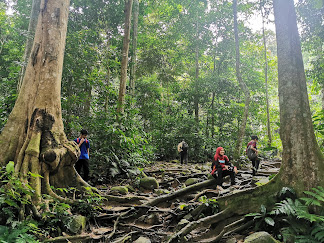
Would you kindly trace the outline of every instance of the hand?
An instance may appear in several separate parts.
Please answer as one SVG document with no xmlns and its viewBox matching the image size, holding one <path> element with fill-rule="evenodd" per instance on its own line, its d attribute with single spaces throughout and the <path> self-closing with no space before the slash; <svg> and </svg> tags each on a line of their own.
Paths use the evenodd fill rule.
<svg viewBox="0 0 324 243">
<path fill-rule="evenodd" d="M 235 166 L 234 169 L 235 174 L 239 173 L 238 172 L 237 168 Z"/>
<path fill-rule="evenodd" d="M 85 140 L 83 137 L 80 141 L 80 144 L 82 144 Z"/>
<path fill-rule="evenodd" d="M 227 165 L 225 165 L 225 169 L 228 170 L 229 166 Z"/>
</svg>

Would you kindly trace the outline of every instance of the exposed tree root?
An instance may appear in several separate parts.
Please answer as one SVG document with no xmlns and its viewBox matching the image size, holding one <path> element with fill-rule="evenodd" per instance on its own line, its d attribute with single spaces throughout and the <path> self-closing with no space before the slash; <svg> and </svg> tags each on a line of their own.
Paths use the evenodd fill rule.
<svg viewBox="0 0 324 243">
<path fill-rule="evenodd" d="M 167 242 L 169 243 L 176 242 L 180 241 L 180 242 L 184 241 L 184 237 L 188 234 L 193 230 L 199 227 L 205 226 L 206 227 L 212 224 L 216 223 L 225 219 L 228 217 L 232 216 L 233 214 L 230 209 L 225 209 L 225 210 L 220 212 L 220 213 L 200 219 L 197 221 L 190 222 L 188 225 L 183 228 L 178 232 L 171 237 Z"/>
<path fill-rule="evenodd" d="M 216 185 L 215 179 L 210 179 L 187 187 L 179 190 L 175 192 L 165 195 L 162 196 L 154 199 L 145 204 L 147 206 L 155 206 L 162 202 L 168 201 L 184 195 L 201 189 L 209 186 Z"/>
<path fill-rule="evenodd" d="M 91 236 L 89 235 L 77 235 L 73 236 L 62 236 L 45 240 L 43 241 L 46 242 L 88 242 L 86 241 L 91 240 Z"/>
</svg>

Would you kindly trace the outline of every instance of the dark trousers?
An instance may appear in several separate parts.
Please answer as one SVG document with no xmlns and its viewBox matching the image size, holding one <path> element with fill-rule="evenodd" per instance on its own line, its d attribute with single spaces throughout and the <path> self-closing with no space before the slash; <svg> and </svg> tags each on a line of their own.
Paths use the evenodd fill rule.
<svg viewBox="0 0 324 243">
<path fill-rule="evenodd" d="M 180 160 L 181 164 L 189 162 L 188 161 L 188 152 L 186 151 L 181 151 L 180 154 Z"/>
<path fill-rule="evenodd" d="M 231 180 L 231 185 L 235 185 L 235 173 L 234 171 L 224 170 L 222 168 L 218 168 L 217 171 L 217 176 L 216 181 L 217 179 L 217 185 L 222 186 L 223 182 L 223 177 L 227 177 L 225 176 L 229 175 Z"/>
<path fill-rule="evenodd" d="M 256 169 L 254 170 L 253 168 L 253 174 L 254 176 L 259 167 L 260 161 L 260 160 L 257 156 L 255 159 L 251 160 L 252 164 L 252 166 Z"/>
<path fill-rule="evenodd" d="M 87 159 L 80 159 L 76 162 L 75 167 L 75 168 L 79 175 L 82 175 L 80 174 L 82 167 L 83 169 L 83 176 L 82 178 L 86 181 L 88 181 L 89 171 L 89 160 Z"/>
</svg>

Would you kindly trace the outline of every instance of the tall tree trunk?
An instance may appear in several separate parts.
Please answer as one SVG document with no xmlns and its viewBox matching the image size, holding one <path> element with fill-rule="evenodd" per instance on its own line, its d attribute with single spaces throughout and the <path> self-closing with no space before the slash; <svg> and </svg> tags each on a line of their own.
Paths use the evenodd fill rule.
<svg viewBox="0 0 324 243">
<path fill-rule="evenodd" d="M 39 17 L 31 55 L 29 59 L 21 89 L 15 105 L 3 130 L 0 136 L 0 156 L 2 165 L 10 161 L 15 161 L 15 171 L 24 182 L 28 181 L 27 175 L 29 171 L 43 176 L 43 178 L 34 178 L 30 179 L 31 186 L 35 189 L 33 201 L 36 203 L 41 200 L 41 193 L 47 193 L 63 200 L 52 191 L 51 186 L 58 187 L 64 187 L 75 186 L 82 189 L 82 185 L 87 185 L 76 172 L 73 165 L 75 164 L 80 152 L 76 143 L 68 141 L 64 132 L 61 109 L 61 82 L 64 52 L 69 10 L 69 0 L 42 0 L 41 5 L 41 13 Z"/>
<path fill-rule="evenodd" d="M 237 16 L 237 0 L 233 0 L 233 4 L 234 26 L 235 43 L 236 51 L 236 76 L 239 83 L 241 89 L 244 93 L 245 99 L 245 104 L 244 111 L 241 124 L 240 125 L 237 139 L 236 146 L 234 152 L 234 157 L 235 159 L 239 158 L 244 136 L 245 134 L 246 125 L 249 111 L 250 97 L 250 93 L 248 88 L 242 78 L 240 70 L 240 60 L 239 39 L 238 31 Z"/>
<path fill-rule="evenodd" d="M 135 77 L 136 67 L 137 59 L 136 61 L 137 55 L 136 56 L 137 50 L 137 42 L 138 30 L 138 26 L 139 6 L 139 2 L 138 0 L 134 0 L 134 4 L 133 9 L 134 13 L 133 18 L 133 25 L 132 44 L 131 64 L 130 67 L 130 85 L 131 95 L 134 96 L 135 92 Z"/>
<path fill-rule="evenodd" d="M 303 62 L 300 41 L 296 21 L 296 16 L 293 0 L 274 0 L 274 8 L 276 32 L 278 61 L 279 94 L 280 116 L 280 135 L 283 147 L 283 162 L 281 168 L 281 180 L 287 185 L 291 185 L 300 193 L 303 191 L 319 185 L 323 185 L 324 171 L 324 159 L 316 140 L 314 133 L 309 103 Z"/>
<path fill-rule="evenodd" d="M 128 59 L 129 46 L 130 38 L 131 13 L 132 9 L 133 0 L 125 0 L 125 20 L 124 33 L 123 46 L 122 53 L 121 72 L 120 85 L 118 101 L 117 108 L 117 114 L 120 114 L 124 112 L 125 99 L 126 91 L 127 71 Z"/>
<path fill-rule="evenodd" d="M 25 50 L 23 58 L 23 63 L 19 74 L 19 78 L 17 86 L 17 94 L 20 91 L 25 73 L 28 60 L 30 56 L 33 44 L 34 37 L 40 11 L 40 8 L 41 0 L 33 0 L 32 5 L 32 9 L 30 17 L 26 44 L 25 46 Z"/>
<path fill-rule="evenodd" d="M 215 124 L 215 110 L 214 112 L 215 107 L 214 102 L 215 104 L 215 91 L 213 91 L 212 96 L 212 104 L 211 102 L 212 115 L 211 130 L 211 137 L 214 138 L 215 128 L 214 130 Z"/>
<path fill-rule="evenodd" d="M 197 36 L 196 41 L 195 60 L 195 90 L 194 105 L 195 119 L 197 128 L 196 128 L 198 131 L 199 121 L 199 93 L 198 95 L 199 89 L 199 56 L 198 37 L 199 33 L 198 21 L 198 17 L 197 15 L 196 26 L 196 34 Z"/>
<path fill-rule="evenodd" d="M 270 126 L 270 119 L 269 104 L 268 85 L 268 69 L 267 50 L 266 40 L 265 31 L 265 23 L 264 25 L 265 20 L 264 19 L 265 17 L 263 13 L 263 5 L 261 1 L 260 2 L 260 7 L 262 18 L 262 32 L 263 36 L 264 52 L 265 65 L 264 69 L 265 77 L 266 98 L 266 102 L 267 118 L 267 127 L 268 143 L 268 147 L 271 147 L 272 141 L 271 131 Z"/>
</svg>

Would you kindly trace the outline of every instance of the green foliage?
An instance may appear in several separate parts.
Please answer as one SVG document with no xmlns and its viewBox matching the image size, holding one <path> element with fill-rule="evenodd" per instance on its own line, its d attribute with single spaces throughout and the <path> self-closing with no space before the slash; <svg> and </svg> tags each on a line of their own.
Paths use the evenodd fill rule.
<svg viewBox="0 0 324 243">
<path fill-rule="evenodd" d="M 199 199 L 200 202 L 211 208 L 212 212 L 212 214 L 214 214 L 218 212 L 219 212 L 219 205 L 216 199 L 212 198 L 208 198 L 205 196 L 201 196 Z"/>
<path fill-rule="evenodd" d="M 22 183 L 20 179 L 15 176 L 14 171 L 14 162 L 9 162 L 5 167 L 0 169 L 0 206 L 1 210 L 0 217 L 0 242 L 38 242 L 33 234 L 37 232 L 37 226 L 29 219 L 21 222 L 19 218 L 20 213 L 23 208 L 28 207 L 31 203 L 30 199 L 34 192 L 31 187 Z"/>
<path fill-rule="evenodd" d="M 280 239 L 282 239 L 286 242 L 295 242 L 299 243 L 306 242 L 323 242 L 324 238 L 323 230 L 324 228 L 324 212 L 323 208 L 324 200 L 324 191 L 323 187 L 319 186 L 317 188 L 313 188 L 312 191 L 305 191 L 304 193 L 310 197 L 305 198 L 293 199 L 288 197 L 276 204 L 276 205 L 269 213 L 264 206 L 261 206 L 261 213 L 252 213 L 245 216 L 249 217 L 254 217 L 256 229 L 261 229 L 270 231 Z M 289 188 L 282 188 L 280 195 L 294 195 L 294 191 Z M 272 226 L 271 228 L 265 226 L 266 224 Z M 266 223 L 262 225 L 263 220 Z"/>
</svg>

